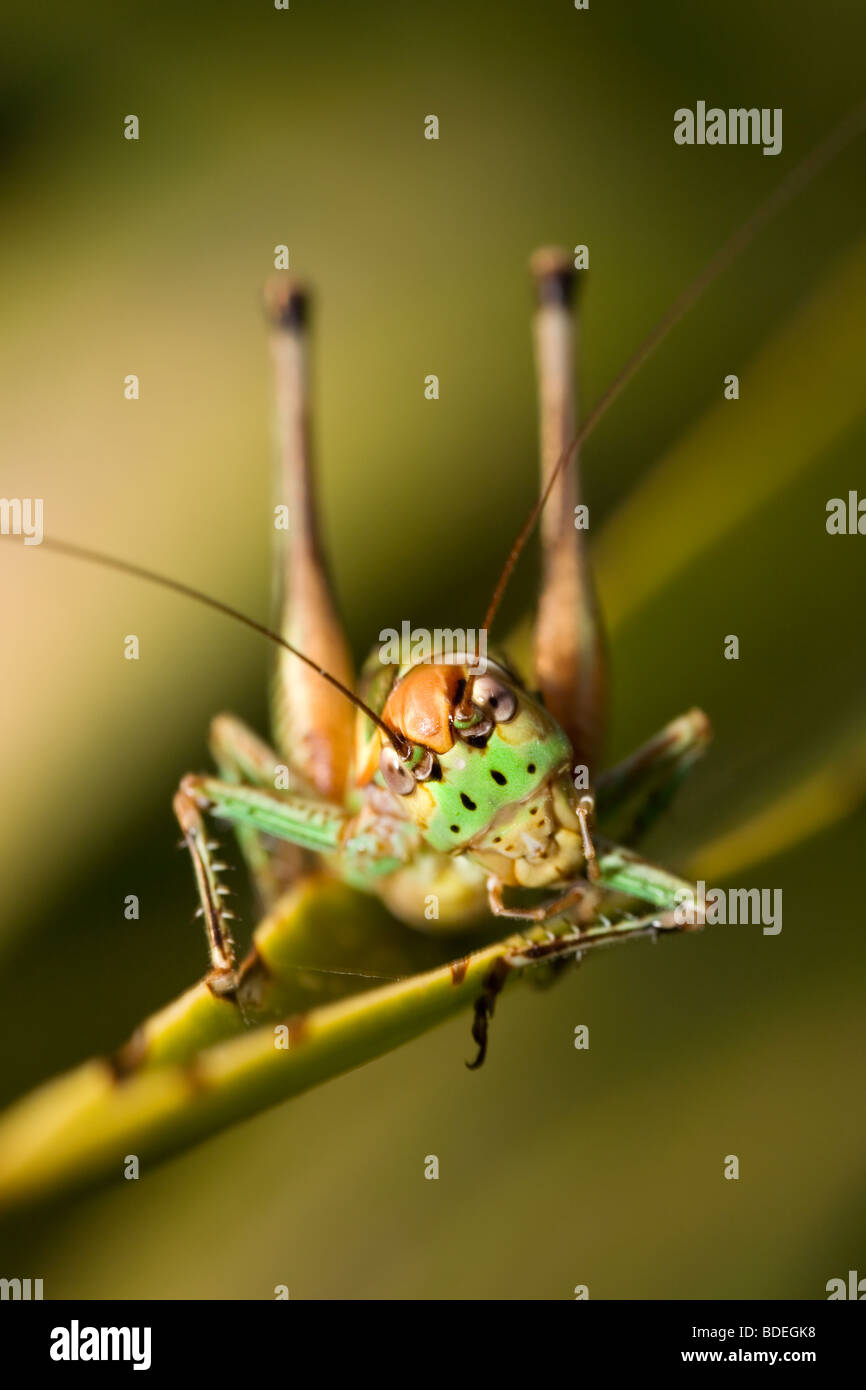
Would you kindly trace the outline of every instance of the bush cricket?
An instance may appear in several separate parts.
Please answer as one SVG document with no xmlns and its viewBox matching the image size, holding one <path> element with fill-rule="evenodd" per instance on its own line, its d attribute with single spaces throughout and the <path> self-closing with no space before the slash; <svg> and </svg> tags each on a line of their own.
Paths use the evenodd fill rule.
<svg viewBox="0 0 866 1390">
<path fill-rule="evenodd" d="M 211 819 L 232 824 L 261 901 L 268 905 L 303 868 L 315 862 L 353 887 L 375 894 L 409 927 L 442 931 L 500 916 L 535 926 L 574 930 L 606 923 L 609 907 L 650 931 L 673 925 L 673 911 L 690 896 L 689 884 L 635 853 L 634 840 L 657 816 L 709 740 L 709 722 L 699 709 L 677 718 L 621 765 L 602 771 L 600 761 L 606 691 L 604 643 L 583 528 L 575 524 L 580 496 L 576 464 L 580 446 L 649 354 L 769 219 L 795 196 L 863 126 L 861 109 L 801 162 L 677 300 L 577 429 L 575 421 L 573 304 L 576 274 L 567 254 L 544 249 L 533 257 L 541 467 L 540 496 L 508 557 L 481 627 L 485 645 L 504 590 L 535 522 L 540 522 L 542 579 L 533 632 L 532 677 L 526 681 L 499 654 L 479 660 L 477 648 L 433 650 L 422 660 L 391 660 L 375 649 L 357 681 L 328 576 L 318 518 L 308 424 L 308 295 L 302 284 L 288 277 L 270 282 L 266 294 L 275 382 L 280 496 L 288 508 L 289 528 L 276 532 L 282 587 L 274 630 L 215 599 L 136 565 L 48 537 L 49 548 L 163 585 L 239 619 L 277 646 L 272 696 L 272 744 L 228 714 L 214 719 L 209 738 L 218 774 L 188 774 L 175 794 L 174 809 L 192 862 L 209 952 L 208 987 L 220 999 L 237 1000 L 241 976 L 209 825 Z M 633 832 L 625 849 L 599 833 L 596 819 L 627 803 L 632 809 Z M 474 1034 L 482 1062 L 497 983 L 494 978 L 476 1005 Z"/>
</svg>

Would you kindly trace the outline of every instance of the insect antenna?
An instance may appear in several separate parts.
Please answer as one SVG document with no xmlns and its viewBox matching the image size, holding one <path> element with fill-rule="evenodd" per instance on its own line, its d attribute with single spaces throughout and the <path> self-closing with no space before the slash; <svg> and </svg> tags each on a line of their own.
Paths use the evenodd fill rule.
<svg viewBox="0 0 866 1390">
<path fill-rule="evenodd" d="M 560 474 L 612 405 L 647 360 L 700 297 L 729 266 L 771 219 L 792 201 L 839 154 L 861 133 L 866 125 L 866 105 L 865 101 L 853 109 L 822 142 L 813 147 L 779 184 L 769 196 L 725 242 L 674 302 L 627 361 L 599 398 L 551 471 L 547 484 L 533 506 L 512 546 L 498 580 L 482 624 L 484 630 L 490 629 L 514 569 Z"/>
<path fill-rule="evenodd" d="M 189 585 L 133 563 L 56 538 L 44 537 L 41 544 L 47 548 L 65 556 L 102 566 L 167 589 L 204 605 L 248 627 L 286 650 L 313 670 L 367 716 L 385 735 L 401 758 L 408 757 L 409 747 L 405 740 L 378 715 L 353 691 L 282 636 L 257 620 L 225 603 Z"/>
</svg>

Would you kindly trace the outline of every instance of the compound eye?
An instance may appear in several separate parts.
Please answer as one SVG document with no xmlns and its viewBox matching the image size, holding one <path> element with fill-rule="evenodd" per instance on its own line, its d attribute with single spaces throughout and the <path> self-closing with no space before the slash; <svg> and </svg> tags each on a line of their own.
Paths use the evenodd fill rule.
<svg viewBox="0 0 866 1390">
<path fill-rule="evenodd" d="M 488 675 L 476 677 L 471 692 L 473 702 L 488 708 L 497 723 L 504 723 L 513 719 L 517 712 L 517 699 L 513 690 L 495 677 Z"/>
<path fill-rule="evenodd" d="M 381 752 L 379 765 L 387 788 L 394 794 L 398 796 L 405 796 L 411 793 L 416 785 L 414 776 L 408 765 L 400 759 L 395 749 L 390 745 L 386 745 Z"/>
</svg>

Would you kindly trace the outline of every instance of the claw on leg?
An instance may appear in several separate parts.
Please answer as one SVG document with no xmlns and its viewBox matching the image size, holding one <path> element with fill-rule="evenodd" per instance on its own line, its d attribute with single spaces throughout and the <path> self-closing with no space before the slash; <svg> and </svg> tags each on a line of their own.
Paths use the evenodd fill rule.
<svg viewBox="0 0 866 1390">
<path fill-rule="evenodd" d="M 474 1061 L 465 1063 L 468 1070 L 478 1070 L 483 1064 L 486 1058 L 488 1045 L 489 1021 L 494 1012 L 496 1000 L 503 987 L 510 968 L 507 959 L 501 957 L 494 965 L 484 980 L 483 992 L 475 1002 L 472 1030 L 472 1037 L 479 1049 Z"/>
</svg>

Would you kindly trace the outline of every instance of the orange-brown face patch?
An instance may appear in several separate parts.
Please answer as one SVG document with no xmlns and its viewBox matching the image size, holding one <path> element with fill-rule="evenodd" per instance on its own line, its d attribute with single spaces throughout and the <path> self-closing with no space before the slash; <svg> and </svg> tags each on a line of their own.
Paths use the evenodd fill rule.
<svg viewBox="0 0 866 1390">
<path fill-rule="evenodd" d="M 383 709 L 383 719 L 413 744 L 421 744 L 439 754 L 446 753 L 453 743 L 450 720 L 458 683 L 466 678 L 465 668 L 455 665 L 419 665 L 410 671 L 394 688 Z"/>
</svg>

